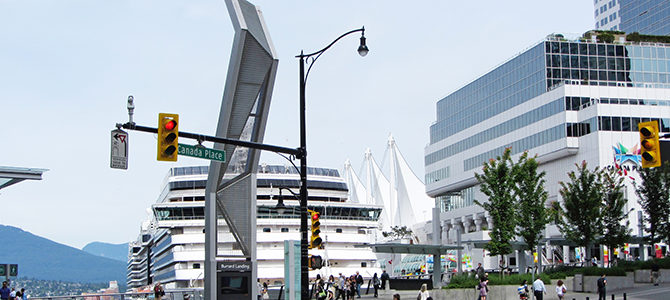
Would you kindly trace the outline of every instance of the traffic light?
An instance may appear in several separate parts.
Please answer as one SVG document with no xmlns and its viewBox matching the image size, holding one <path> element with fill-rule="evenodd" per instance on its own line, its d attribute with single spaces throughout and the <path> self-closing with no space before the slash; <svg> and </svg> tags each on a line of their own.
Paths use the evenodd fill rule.
<svg viewBox="0 0 670 300">
<path fill-rule="evenodd" d="M 320 231 L 320 213 L 310 210 L 309 211 L 311 215 L 311 241 L 309 247 L 309 249 L 317 248 L 318 249 L 322 243 L 322 239 L 319 237 Z"/>
<path fill-rule="evenodd" d="M 661 166 L 661 157 L 659 139 L 659 129 L 657 121 L 652 121 L 648 122 L 643 122 L 638 124 L 640 137 L 641 153 L 641 158 L 642 167 L 645 168 L 657 167 Z"/>
<path fill-rule="evenodd" d="M 312 255 L 309 257 L 309 261 L 308 265 L 309 269 L 315 270 L 317 269 L 321 269 L 323 265 L 323 261 L 321 256 L 317 255 Z"/>
<path fill-rule="evenodd" d="M 158 138 L 157 161 L 177 161 L 178 155 L 178 128 L 179 118 L 178 114 L 174 114 L 160 113 L 158 123 Z"/>
</svg>

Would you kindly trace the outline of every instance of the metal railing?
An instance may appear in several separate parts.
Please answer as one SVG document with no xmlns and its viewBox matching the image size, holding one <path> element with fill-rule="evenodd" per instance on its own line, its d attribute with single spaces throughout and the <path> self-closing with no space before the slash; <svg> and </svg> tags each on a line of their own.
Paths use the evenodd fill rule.
<svg viewBox="0 0 670 300">
<path fill-rule="evenodd" d="M 104 293 L 80 295 L 58 296 L 29 297 L 30 299 L 43 300 L 69 299 L 76 300 L 113 300 L 150 299 L 154 299 L 154 292 L 129 292 L 127 293 Z M 161 300 L 183 300 L 187 299 L 192 300 L 204 300 L 204 289 L 176 289 L 174 290 L 167 290 Z"/>
</svg>

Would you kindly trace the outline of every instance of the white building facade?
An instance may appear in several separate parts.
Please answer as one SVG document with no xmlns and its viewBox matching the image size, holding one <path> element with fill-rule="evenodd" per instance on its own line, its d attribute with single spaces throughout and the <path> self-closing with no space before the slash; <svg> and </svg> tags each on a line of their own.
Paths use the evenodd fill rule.
<svg viewBox="0 0 670 300">
<path fill-rule="evenodd" d="M 575 164 L 587 161 L 589 168 L 622 166 L 627 173 L 625 195 L 628 200 L 627 209 L 633 209 L 628 218 L 634 235 L 638 234 L 638 204 L 633 185 L 638 178 L 635 171 L 640 165 L 638 123 L 653 120 L 658 120 L 662 132 L 670 132 L 670 44 L 650 44 L 636 45 L 617 41 L 613 44 L 595 43 L 593 39 L 566 40 L 561 34 L 551 36 L 437 102 L 437 121 L 430 128 L 431 142 L 425 149 L 426 191 L 429 196 L 435 197 L 440 208 L 440 235 L 443 244 L 454 244 L 456 240 L 456 229 L 461 229 L 463 242 L 487 240 L 492 221 L 483 208 L 474 204 L 473 200 L 486 201 L 474 176 L 488 160 L 501 155 L 506 148 L 511 148 L 514 161 L 526 150 L 540 162 L 540 171 L 546 171 L 547 208 L 555 201 L 563 202 L 559 194 L 559 181 L 570 181 L 566 173 L 576 170 Z M 488 257 L 480 250 L 473 250 L 473 259 L 491 267 L 497 267 L 497 260 Z M 548 237 L 562 237 L 555 225 L 549 225 L 543 236 Z M 570 252 L 565 249 L 558 259 L 571 260 Z M 546 259 L 550 262 L 554 260 L 553 254 L 548 254 Z M 514 259 L 507 262 L 514 267 Z"/>
</svg>

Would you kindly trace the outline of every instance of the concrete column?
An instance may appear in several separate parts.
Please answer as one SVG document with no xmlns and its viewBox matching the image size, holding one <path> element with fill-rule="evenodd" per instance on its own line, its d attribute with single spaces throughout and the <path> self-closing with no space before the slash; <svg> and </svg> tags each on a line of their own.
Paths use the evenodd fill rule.
<svg viewBox="0 0 670 300">
<path fill-rule="evenodd" d="M 441 234 L 442 232 L 440 218 L 440 213 L 439 208 L 436 207 L 432 209 L 433 215 L 433 244 L 436 245 L 440 245 L 442 241 Z M 438 255 L 438 259 L 439 261 L 439 257 Z"/>
<path fill-rule="evenodd" d="M 472 224 L 472 220 L 469 219 L 465 216 L 463 216 L 462 219 L 463 226 L 464 228 L 463 233 L 468 233 L 469 231 L 469 229 Z"/>
<path fill-rule="evenodd" d="M 482 230 L 482 226 L 483 220 L 480 218 L 476 218 L 476 216 L 473 216 L 474 222 L 476 226 L 476 231 L 478 232 Z"/>
<path fill-rule="evenodd" d="M 443 228 L 443 232 L 442 239 L 444 244 L 453 244 L 452 240 L 453 240 L 452 236 L 454 235 L 450 234 L 450 231 L 452 228 L 451 220 L 447 220 L 449 221 L 444 221 L 442 227 Z"/>
<path fill-rule="evenodd" d="M 463 230 L 462 225 L 459 219 L 454 218 L 454 219 L 451 220 L 451 223 L 454 231 L 456 231 L 460 230 L 460 233 L 463 233 Z M 455 234 L 458 235 L 458 233 Z"/>
<path fill-rule="evenodd" d="M 493 220 L 491 216 L 487 214 L 486 219 L 488 227 L 488 230 L 491 230 L 493 227 Z"/>
</svg>

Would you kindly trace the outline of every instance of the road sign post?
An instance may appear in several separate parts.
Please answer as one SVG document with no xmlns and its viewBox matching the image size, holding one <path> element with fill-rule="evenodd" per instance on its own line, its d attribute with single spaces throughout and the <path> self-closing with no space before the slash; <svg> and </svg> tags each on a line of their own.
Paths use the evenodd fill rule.
<svg viewBox="0 0 670 300">
<path fill-rule="evenodd" d="M 206 148 L 202 146 L 193 146 L 182 144 L 178 144 L 178 155 L 182 155 L 194 157 L 199 158 L 225 162 L 225 151 Z"/>
<path fill-rule="evenodd" d="M 110 163 L 111 168 L 127 170 L 128 164 L 128 133 L 124 131 L 119 129 L 111 130 L 111 140 Z"/>
</svg>

